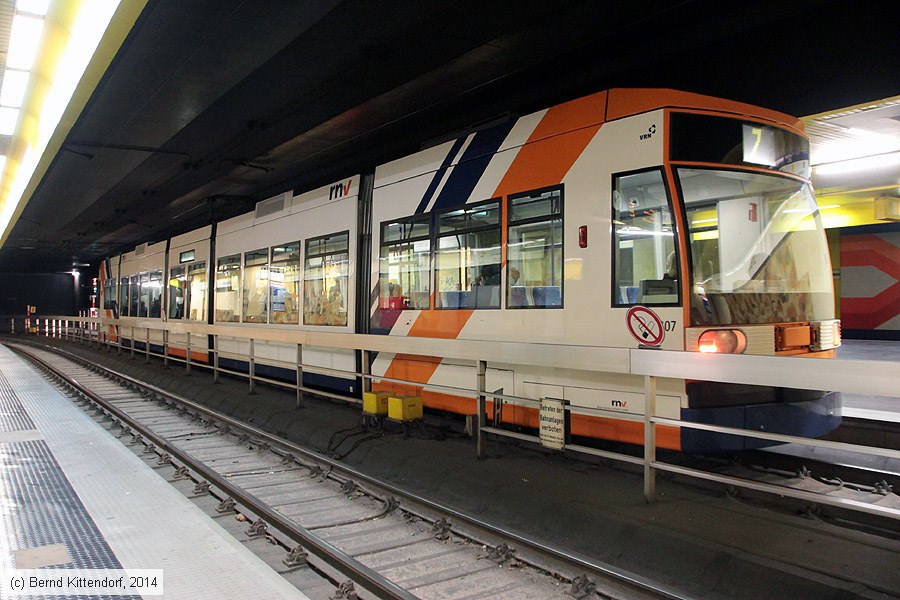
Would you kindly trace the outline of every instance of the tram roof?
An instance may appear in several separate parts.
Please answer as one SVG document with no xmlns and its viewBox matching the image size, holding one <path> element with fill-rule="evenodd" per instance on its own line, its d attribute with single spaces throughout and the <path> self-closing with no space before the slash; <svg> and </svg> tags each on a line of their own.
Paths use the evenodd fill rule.
<svg viewBox="0 0 900 600">
<path fill-rule="evenodd" d="M 897 95 L 895 27 L 899 10 L 895 2 L 872 2 L 849 11 L 845 3 L 811 0 L 782 3 L 734 3 L 697 0 L 679 3 L 643 0 L 622 3 L 571 1 L 365 3 L 336 0 L 315 2 L 222 0 L 190 2 L 148 1 L 109 52 L 109 65 L 92 85 L 79 87 L 85 106 L 51 145 L 25 193 L 28 201 L 0 251 L 0 272 L 52 272 L 95 263 L 101 258 L 248 211 L 258 201 L 290 189 L 304 191 L 417 150 L 423 143 L 604 89 L 619 87 L 673 88 L 748 103 L 794 115 L 831 114 L 840 109 Z M 0 45 L 4 44 L 15 9 L 13 0 L 0 0 Z M 0 136 L 0 151 L 15 146 L 14 138 Z M 54 0 L 48 19 L 54 15 L 66 0 Z"/>
</svg>

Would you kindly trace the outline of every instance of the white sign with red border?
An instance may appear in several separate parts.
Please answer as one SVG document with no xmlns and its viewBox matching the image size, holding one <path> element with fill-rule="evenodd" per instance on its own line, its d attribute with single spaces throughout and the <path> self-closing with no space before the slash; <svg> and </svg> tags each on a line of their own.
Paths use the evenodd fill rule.
<svg viewBox="0 0 900 600">
<path fill-rule="evenodd" d="M 659 346 L 663 341 L 665 332 L 662 321 L 655 312 L 650 309 L 643 306 L 634 306 L 627 312 L 626 323 L 629 331 L 632 335 L 641 345 L 648 346 Z"/>
</svg>

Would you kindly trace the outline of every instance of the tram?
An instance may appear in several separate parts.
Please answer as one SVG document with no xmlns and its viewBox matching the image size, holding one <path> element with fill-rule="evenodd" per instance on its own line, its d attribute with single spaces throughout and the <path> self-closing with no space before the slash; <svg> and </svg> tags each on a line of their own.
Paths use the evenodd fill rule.
<svg viewBox="0 0 900 600">
<path fill-rule="evenodd" d="M 118 319 L 112 334 L 128 337 L 129 325 L 144 319 L 188 320 L 218 325 L 448 339 L 619 348 L 651 347 L 682 351 L 832 357 L 840 341 L 828 247 L 809 180 L 809 144 L 799 120 L 764 108 L 685 92 L 659 89 L 611 89 L 485 128 L 300 195 L 288 192 L 258 203 L 255 211 L 103 261 L 100 274 L 107 316 Z M 657 411 L 667 418 L 808 436 L 819 436 L 840 425 L 840 395 L 833 392 L 667 379 L 659 382 Z M 536 399 L 562 398 L 572 406 L 571 435 L 641 444 L 643 424 L 615 416 L 619 413 L 643 414 L 643 379 L 629 375 L 489 362 L 485 384 L 492 393 Z M 416 384 L 380 382 L 373 387 L 422 396 L 426 409 L 474 414 L 475 400 L 447 393 L 445 386 L 470 387 L 472 362 L 380 352 L 370 364 L 372 375 Z M 356 376 L 335 377 L 333 369 L 356 373 L 359 352 L 305 347 L 303 364 L 327 370 L 326 374 L 304 373 L 304 385 L 360 395 Z M 740 450 L 761 444 L 760 440 L 658 425 L 658 446 L 691 452 Z M 272 343 L 255 346 L 256 373 L 290 380 L 294 371 L 278 365 L 297 360 L 294 347 Z M 492 403 L 489 417 L 510 427 L 537 428 L 537 410 L 509 401 Z M 222 340 L 220 350 L 233 368 L 247 370 L 246 342 Z M 171 352 L 207 361 L 207 346 L 171 337 Z M 123 344 L 162 344 L 162 339 L 123 339 Z"/>
</svg>

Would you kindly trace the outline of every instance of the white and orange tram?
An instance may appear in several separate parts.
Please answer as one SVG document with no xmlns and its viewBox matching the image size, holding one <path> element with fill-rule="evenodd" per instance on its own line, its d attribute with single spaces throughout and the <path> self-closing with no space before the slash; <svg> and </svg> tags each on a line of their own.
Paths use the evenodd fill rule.
<svg viewBox="0 0 900 600">
<path fill-rule="evenodd" d="M 118 334 L 126 336 L 134 319 L 190 320 L 232 326 L 616 348 L 655 347 L 670 350 L 830 357 L 840 342 L 828 248 L 809 180 L 809 145 L 797 118 L 749 105 L 671 90 L 615 88 L 495 125 L 298 196 L 290 192 L 260 202 L 253 212 L 103 261 L 101 273 L 107 316 L 120 319 Z M 840 424 L 838 393 L 665 379 L 658 390 L 657 411 L 668 418 L 809 436 L 824 434 Z M 572 414 L 571 435 L 642 444 L 642 423 L 614 417 L 616 412 L 641 414 L 643 379 L 627 375 L 491 362 L 486 377 L 487 390 L 509 396 L 564 399 L 573 407 L 605 409 L 610 416 Z M 448 394 L 443 386 L 469 387 L 473 366 L 465 361 L 380 353 L 371 362 L 371 374 L 416 385 L 382 382 L 374 386 L 422 396 L 426 409 L 474 414 L 475 400 Z M 658 445 L 686 451 L 739 450 L 759 441 L 658 425 Z M 296 359 L 295 348 L 269 342 L 254 348 L 255 373 L 292 380 L 295 371 L 279 366 Z M 352 351 L 305 347 L 303 364 L 356 373 L 360 355 Z M 304 385 L 359 396 L 358 378 L 304 372 Z M 538 427 L 537 409 L 507 403 L 497 421 L 524 427 Z M 247 371 L 246 347 L 223 340 L 223 365 Z M 190 349 L 193 360 L 207 360 L 207 346 L 194 343 Z M 189 351 L 180 337 L 168 339 L 173 354 Z M 161 338 L 122 342 L 161 345 Z"/>
</svg>

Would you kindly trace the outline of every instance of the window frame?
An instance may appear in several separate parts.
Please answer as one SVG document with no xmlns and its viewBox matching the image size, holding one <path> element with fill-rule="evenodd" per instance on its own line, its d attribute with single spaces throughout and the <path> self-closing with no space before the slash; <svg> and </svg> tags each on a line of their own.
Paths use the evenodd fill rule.
<svg viewBox="0 0 900 600">
<path fill-rule="evenodd" d="M 293 325 L 302 325 L 302 301 L 304 266 L 304 255 L 303 253 L 305 248 L 303 239 L 297 239 L 292 241 L 276 244 L 270 247 L 269 254 L 269 275 L 267 295 L 267 305 L 269 314 L 268 321 L 269 324 L 292 326 Z M 281 254 L 287 254 L 287 258 L 275 260 L 275 248 L 280 247 L 288 247 L 297 245 L 296 260 L 299 288 L 296 301 L 297 307 L 297 323 L 284 321 L 280 323 L 273 322 L 273 318 L 275 311 L 271 308 L 274 306 L 272 273 L 275 266 L 291 264 L 292 261 L 290 253 L 278 253 Z"/>
<path fill-rule="evenodd" d="M 435 249 L 435 217 L 433 213 L 420 213 L 403 217 L 385 220 L 379 224 L 378 268 L 378 290 L 377 305 L 381 307 L 381 270 L 382 252 L 384 248 L 401 245 L 408 245 L 418 242 L 427 240 L 429 244 L 428 257 L 428 274 L 426 278 L 429 286 L 427 292 L 429 296 L 428 308 L 408 308 L 404 307 L 398 310 L 432 310 L 435 306 L 433 285 L 435 281 L 434 277 Z M 389 241 L 385 240 L 385 230 L 388 225 L 402 223 L 412 223 L 416 221 L 424 221 L 428 229 L 426 234 L 403 238 Z"/>
<path fill-rule="evenodd" d="M 240 323 L 267 324 L 270 322 L 269 306 L 270 274 L 271 258 L 272 254 L 271 247 L 261 247 L 241 253 L 241 274 L 240 297 L 239 303 L 241 307 Z M 264 267 L 267 272 L 264 299 L 263 313 L 265 314 L 265 319 L 261 320 L 247 320 L 255 315 L 245 315 L 245 310 L 249 308 L 249 301 L 245 307 L 245 292 L 249 291 L 247 288 L 247 268 L 254 269 Z M 255 256 L 254 260 L 259 261 L 263 252 L 265 252 L 265 262 L 255 262 L 252 264 L 248 264 L 249 257 Z"/>
<path fill-rule="evenodd" d="M 119 283 L 118 308 L 118 316 L 121 317 L 130 315 L 129 295 L 129 290 L 130 276 L 119 276 Z"/>
<path fill-rule="evenodd" d="M 115 311 L 118 303 L 118 290 L 116 278 L 110 277 L 104 280 L 103 291 L 103 300 L 102 304 L 104 310 L 111 310 Z M 111 292 L 112 299 L 109 298 Z"/>
<path fill-rule="evenodd" d="M 432 222 L 431 229 L 432 233 L 431 264 L 433 288 L 431 292 L 434 299 L 431 303 L 433 310 L 502 310 L 504 306 L 502 296 L 497 306 L 477 307 L 464 307 L 438 306 L 436 294 L 440 293 L 438 282 L 437 256 L 440 250 L 438 242 L 440 238 L 463 234 L 472 234 L 497 230 L 500 235 L 499 247 L 501 255 L 499 266 L 501 270 L 500 274 L 502 279 L 503 260 L 504 206 L 504 196 L 496 196 L 488 199 L 470 203 L 461 204 L 437 210 L 432 213 Z M 476 209 L 493 203 L 497 204 L 499 213 L 497 225 L 485 225 L 475 228 L 459 230 L 447 233 L 440 233 L 440 219 L 442 215 L 461 210 L 467 211 Z M 498 287 L 503 288 L 502 280 Z"/>
<path fill-rule="evenodd" d="M 664 307 L 682 307 L 684 300 L 682 292 L 683 276 L 681 265 L 681 256 L 684 251 L 681 242 L 681 231 L 677 221 L 681 215 L 676 214 L 675 198 L 671 184 L 667 176 L 667 168 L 662 165 L 654 166 L 612 173 L 610 179 L 610 247 L 610 299 L 612 308 L 630 308 L 636 306 L 647 306 L 651 308 Z M 673 302 L 647 304 L 642 302 L 624 303 L 619 300 L 619 284 L 617 280 L 617 260 L 618 252 L 615 224 L 617 216 L 614 196 L 616 189 L 616 180 L 625 177 L 650 172 L 656 172 L 660 174 L 668 208 L 673 222 L 673 237 L 675 257 L 676 277 L 676 290 L 677 300 Z"/>
<path fill-rule="evenodd" d="M 166 296 L 168 300 L 168 305 L 166 309 L 166 320 L 185 320 L 184 312 L 185 314 L 187 296 L 186 291 L 186 268 L 184 264 L 170 267 L 166 285 L 167 291 Z M 172 316 L 172 288 L 174 288 L 171 283 L 173 279 L 178 279 L 174 275 L 176 271 L 180 271 L 180 278 L 182 282 L 181 296 L 182 302 L 182 317 Z"/>
<path fill-rule="evenodd" d="M 163 302 L 165 301 L 163 285 L 165 275 L 162 269 L 157 269 L 146 272 L 148 288 L 148 298 L 149 302 L 147 308 L 147 318 L 162 319 L 164 314 L 163 307 Z M 158 292 L 158 308 L 159 314 L 154 315 L 153 312 L 154 301 L 153 296 L 156 286 L 150 285 L 154 281 L 159 281 Z M 142 278 L 142 287 L 144 282 Z"/>
<path fill-rule="evenodd" d="M 241 252 L 237 252 L 220 257 L 216 257 L 213 285 L 214 300 L 213 301 L 213 323 L 241 323 L 242 301 L 243 269 L 243 256 Z M 218 285 L 220 273 L 230 273 L 237 270 L 238 283 L 237 281 L 237 304 L 238 310 L 231 313 L 238 319 L 224 320 L 218 320 L 217 314 L 220 309 L 218 303 L 219 286 Z M 225 263 L 226 265 L 237 264 L 237 268 L 224 271 L 219 271 L 224 261 L 230 261 Z M 228 292 L 235 291 L 234 287 L 228 290 Z M 237 259 L 237 262 L 229 259 Z M 229 279 L 234 276 L 229 275 Z"/>
<path fill-rule="evenodd" d="M 560 184 L 509 194 L 506 199 L 505 223 L 506 227 L 506 258 L 504 284 L 505 291 L 504 298 L 504 308 L 513 310 L 528 309 L 563 309 L 565 304 L 565 184 Z M 560 294 L 560 305 L 531 305 L 509 306 L 509 298 L 511 287 L 509 283 L 509 274 L 510 264 L 509 255 L 510 229 L 515 226 L 555 221 L 558 218 L 562 235 L 560 242 L 561 255 Z M 515 221 L 511 220 L 512 208 L 512 200 L 559 190 L 560 210 L 556 218 L 547 215 L 522 219 Z"/>
<path fill-rule="evenodd" d="M 301 277 L 303 296 L 302 313 L 298 324 L 310 327 L 351 327 L 350 313 L 352 308 L 349 301 L 353 260 L 351 252 L 352 239 L 349 228 L 330 233 L 308 238 L 303 243 L 303 248 Z M 347 271 L 346 275 L 347 285 L 343 302 L 346 315 L 346 324 L 340 325 L 321 323 L 306 323 L 306 286 L 307 262 L 311 259 L 323 257 L 322 267 L 324 271 L 324 257 L 331 256 L 344 252 L 347 257 Z M 326 251 L 310 253 L 310 245 L 315 242 L 345 235 L 347 240 L 346 249 L 339 252 L 333 251 Z"/>
<path fill-rule="evenodd" d="M 185 282 L 184 321 L 208 322 L 208 315 L 206 315 L 209 290 L 209 275 L 208 260 L 204 259 L 182 265 L 185 269 Z M 202 303 L 203 311 L 202 313 L 203 317 L 199 319 L 191 319 L 189 315 L 190 313 L 193 295 L 190 290 L 192 283 L 192 278 L 196 272 L 202 272 L 204 275 L 204 285 L 206 286 Z"/>
</svg>

